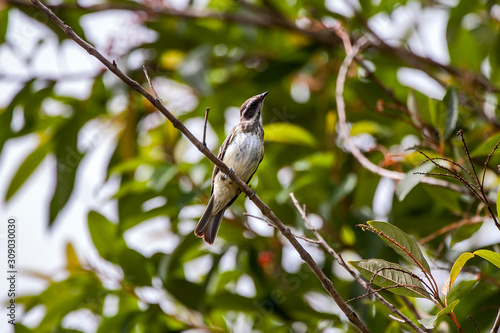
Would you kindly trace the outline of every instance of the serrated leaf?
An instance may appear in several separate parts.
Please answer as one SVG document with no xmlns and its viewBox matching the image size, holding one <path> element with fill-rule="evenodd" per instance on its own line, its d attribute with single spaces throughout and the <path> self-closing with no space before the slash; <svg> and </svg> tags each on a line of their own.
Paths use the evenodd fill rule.
<svg viewBox="0 0 500 333">
<path fill-rule="evenodd" d="M 409 270 L 398 264 L 386 261 L 382 259 L 367 259 L 369 260 L 353 261 L 348 262 L 352 265 L 368 280 L 372 280 L 374 284 L 382 288 L 393 287 L 386 289 L 391 292 L 400 295 L 423 298 L 427 298 L 430 297 L 420 280 L 413 275 Z"/>
<path fill-rule="evenodd" d="M 446 104 L 446 127 L 445 132 L 444 139 L 447 139 L 455 130 L 458 119 L 458 99 L 456 91 L 454 88 L 451 88 L 445 96 L 443 100 Z"/>
<path fill-rule="evenodd" d="M 271 123 L 264 126 L 265 137 L 265 141 L 269 142 L 273 142 L 306 146 L 311 147 L 315 147 L 317 143 L 315 137 L 308 131 L 304 128 L 298 125 L 290 123 L 281 122 L 277 123 Z"/>
<path fill-rule="evenodd" d="M 500 268 L 500 254 L 489 250 L 483 250 L 485 249 L 481 250 L 478 250 L 474 252 L 474 255 L 477 255 L 488 261 L 497 267 Z"/>
<path fill-rule="evenodd" d="M 45 158 L 51 149 L 51 146 L 49 142 L 45 142 L 40 144 L 35 150 L 28 155 L 18 168 L 10 183 L 5 195 L 5 201 L 9 201 L 14 195 L 17 192 Z"/>
<path fill-rule="evenodd" d="M 463 267 L 467 261 L 473 257 L 475 255 L 469 252 L 465 252 L 460 255 L 455 262 L 450 272 L 450 274 L 449 278 L 446 282 L 441 290 L 445 296 L 447 296 L 452 286 L 460 272 Z"/>
<path fill-rule="evenodd" d="M 435 167 L 431 162 L 427 162 L 407 172 L 404 179 L 400 181 L 396 189 L 396 195 L 399 201 L 403 201 L 406 196 L 415 186 L 419 184 L 421 179 L 426 175 L 422 174 L 416 174 L 419 173 L 426 173 L 431 171 Z"/>
<path fill-rule="evenodd" d="M 377 221 L 369 221 L 368 224 L 391 239 L 391 241 L 379 234 L 382 240 L 404 258 L 412 265 L 418 266 L 415 260 L 422 265 L 427 272 L 430 272 L 430 268 L 425 258 L 422 253 L 418 244 L 415 240 L 398 228 L 390 223 Z"/>
</svg>

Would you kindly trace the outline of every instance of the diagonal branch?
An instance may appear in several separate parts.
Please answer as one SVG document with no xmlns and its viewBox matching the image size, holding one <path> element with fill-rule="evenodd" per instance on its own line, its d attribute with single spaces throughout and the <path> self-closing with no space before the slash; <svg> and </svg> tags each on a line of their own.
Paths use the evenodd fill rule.
<svg viewBox="0 0 500 333">
<path fill-rule="evenodd" d="M 392 304 L 387 301 L 375 290 L 353 270 L 347 265 L 342 256 L 329 245 L 310 221 L 306 213 L 305 208 L 301 207 L 293 192 L 289 194 L 295 206 L 308 226 L 318 240 L 320 245 L 345 269 L 369 294 L 373 294 L 382 304 L 388 308 L 418 333 L 424 333 L 424 331 L 416 325 L 407 317 L 402 313 Z"/>
<path fill-rule="evenodd" d="M 134 90 L 138 92 L 142 95 L 164 115 L 173 125 L 176 128 L 184 134 L 198 150 L 206 156 L 240 188 L 242 192 L 248 196 L 261 211 L 264 216 L 266 216 L 291 244 L 314 273 L 327 291 L 342 311 L 360 332 L 366 333 L 370 331 L 351 308 L 346 303 L 337 291 L 332 282 L 324 273 L 308 252 L 307 252 L 293 235 L 290 229 L 282 223 L 269 207 L 260 200 L 253 190 L 240 179 L 219 159 L 189 131 L 181 121 L 168 111 L 161 101 L 150 94 L 138 83 L 123 73 L 117 66 L 115 62 L 111 62 L 96 50 L 92 45 L 85 41 L 76 34 L 71 27 L 66 24 L 48 8 L 38 0 L 31 0 L 34 6 L 41 10 L 71 38 L 91 55 L 95 57 L 111 71 Z"/>
</svg>

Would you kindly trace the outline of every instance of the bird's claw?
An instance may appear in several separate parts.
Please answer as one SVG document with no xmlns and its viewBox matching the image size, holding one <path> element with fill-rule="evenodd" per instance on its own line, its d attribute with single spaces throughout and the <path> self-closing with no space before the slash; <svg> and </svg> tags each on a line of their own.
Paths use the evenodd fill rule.
<svg viewBox="0 0 500 333">
<path fill-rule="evenodd" d="M 227 173 L 223 173 L 221 177 L 223 179 L 221 180 L 226 180 L 229 176 L 229 174 L 235 174 L 235 171 L 231 168 L 229 168 L 229 172 L 226 174 Z"/>
<path fill-rule="evenodd" d="M 249 195 L 246 195 L 246 198 L 247 196 L 250 200 L 251 199 L 256 195 L 256 191 L 254 190 L 251 191 L 253 192 Z"/>
</svg>

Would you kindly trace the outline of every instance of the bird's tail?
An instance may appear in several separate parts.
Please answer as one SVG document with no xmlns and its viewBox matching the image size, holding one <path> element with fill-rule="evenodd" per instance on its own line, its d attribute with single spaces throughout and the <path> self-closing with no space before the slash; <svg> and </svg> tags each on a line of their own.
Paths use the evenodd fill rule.
<svg viewBox="0 0 500 333">
<path fill-rule="evenodd" d="M 213 207 L 213 197 L 211 197 L 205 211 L 199 221 L 196 227 L 194 232 L 196 236 L 201 237 L 210 245 L 214 243 L 225 209 L 223 209 L 215 215 L 212 215 Z"/>
</svg>

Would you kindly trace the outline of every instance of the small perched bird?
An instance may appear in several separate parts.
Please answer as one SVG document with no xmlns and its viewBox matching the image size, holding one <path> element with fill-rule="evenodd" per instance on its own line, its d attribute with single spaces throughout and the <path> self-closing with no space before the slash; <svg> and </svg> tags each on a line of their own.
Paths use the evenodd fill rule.
<svg viewBox="0 0 500 333">
<path fill-rule="evenodd" d="M 249 182 L 256 171 L 264 155 L 264 134 L 262 122 L 261 112 L 264 100 L 268 92 L 263 93 L 252 97 L 243 103 L 240 109 L 240 121 L 231 131 L 220 148 L 218 156 L 242 181 Z M 230 207 L 237 198 L 241 192 L 237 185 L 225 174 L 221 172 L 217 166 L 215 166 L 212 178 L 212 192 L 207 206 L 194 232 L 196 236 L 201 237 L 209 244 L 213 244 L 223 216 L 225 211 Z"/>
</svg>

